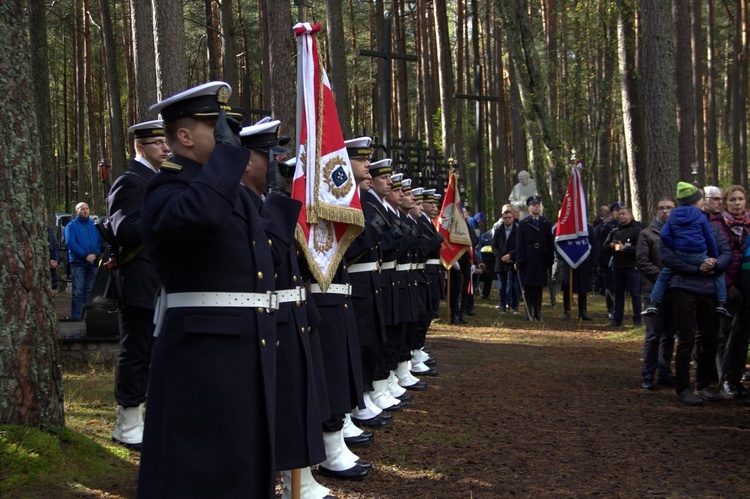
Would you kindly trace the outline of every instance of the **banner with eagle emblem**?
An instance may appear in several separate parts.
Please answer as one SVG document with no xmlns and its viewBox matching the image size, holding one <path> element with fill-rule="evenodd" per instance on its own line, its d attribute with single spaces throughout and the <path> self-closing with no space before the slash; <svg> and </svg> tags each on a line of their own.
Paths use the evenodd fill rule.
<svg viewBox="0 0 750 499">
<path fill-rule="evenodd" d="M 469 228 L 463 216 L 461 204 L 460 194 L 456 186 L 456 177 L 454 173 L 451 173 L 448 185 L 446 189 L 440 213 L 437 219 L 436 228 L 440 234 L 444 237 L 440 250 L 440 256 L 441 262 L 446 269 L 449 269 L 458 258 L 471 247 L 471 238 L 469 232 Z"/>
<path fill-rule="evenodd" d="M 297 149 L 298 157 L 292 190 L 292 197 L 302 202 L 303 206 L 299 216 L 295 237 L 304 253 L 313 276 L 325 293 L 349 244 L 364 229 L 364 220 L 356 182 L 346 149 L 333 95 L 326 73 L 322 66 L 314 33 L 320 32 L 320 24 L 298 23 L 293 28 L 298 44 L 297 68 L 298 74 L 297 97 Z"/>
</svg>

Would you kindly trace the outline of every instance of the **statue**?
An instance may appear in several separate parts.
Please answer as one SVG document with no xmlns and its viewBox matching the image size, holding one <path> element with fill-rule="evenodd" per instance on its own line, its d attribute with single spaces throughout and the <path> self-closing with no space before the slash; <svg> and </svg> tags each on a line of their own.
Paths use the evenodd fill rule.
<svg viewBox="0 0 750 499">
<path fill-rule="evenodd" d="M 535 182 L 530 177 L 530 175 L 527 171 L 523 170 L 518 173 L 519 183 L 514 186 L 508 199 L 509 202 L 513 208 L 517 208 L 520 212 L 520 218 L 521 220 L 528 215 L 526 200 L 530 197 L 538 194 Z"/>
</svg>

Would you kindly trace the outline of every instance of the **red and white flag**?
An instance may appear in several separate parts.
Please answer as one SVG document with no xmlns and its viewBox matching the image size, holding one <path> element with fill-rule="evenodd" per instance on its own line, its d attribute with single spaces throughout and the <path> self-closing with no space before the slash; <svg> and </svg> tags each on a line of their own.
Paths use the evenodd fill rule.
<svg viewBox="0 0 750 499">
<path fill-rule="evenodd" d="M 576 269 L 588 256 L 591 250 L 586 217 L 587 212 L 585 195 L 580 174 L 581 165 L 579 161 L 573 167 L 569 183 L 560 211 L 555 236 L 555 244 L 559 253 L 572 269 Z"/>
<path fill-rule="evenodd" d="M 297 146 L 298 160 L 293 182 L 292 197 L 302 202 L 303 206 L 299 216 L 295 236 L 305 254 L 310 270 L 323 291 L 327 289 L 348 246 L 364 228 L 364 220 L 356 182 L 346 149 L 334 100 L 329 81 L 320 61 L 315 35 L 321 28 L 320 24 L 298 23 L 293 27 L 298 46 L 297 69 L 298 76 L 297 95 Z"/>
<path fill-rule="evenodd" d="M 460 194 L 456 186 L 456 178 L 454 173 L 451 173 L 448 186 L 445 193 L 441 210 L 436 223 L 436 228 L 440 234 L 444 237 L 440 250 L 440 256 L 441 262 L 446 269 L 450 268 L 459 257 L 470 248 L 472 244 L 468 226 L 463 216 L 461 204 Z"/>
</svg>

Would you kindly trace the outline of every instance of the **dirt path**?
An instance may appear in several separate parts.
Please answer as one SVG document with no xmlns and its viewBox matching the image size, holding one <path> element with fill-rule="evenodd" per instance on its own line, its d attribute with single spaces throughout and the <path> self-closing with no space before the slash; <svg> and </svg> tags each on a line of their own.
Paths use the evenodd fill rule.
<svg viewBox="0 0 750 499">
<path fill-rule="evenodd" d="M 605 313 L 598 313 L 593 326 L 551 319 L 546 330 L 525 330 L 528 324 L 513 316 L 499 327 L 489 327 L 497 318 L 489 302 L 483 302 L 471 328 L 436 326 L 429 342 L 438 361 L 439 377 L 429 380 L 429 390 L 417 395 L 413 405 L 397 416 L 392 430 L 377 432 L 375 446 L 360 453 L 361 458 L 375 463 L 376 471 L 363 483 L 344 483 L 321 479 L 338 497 L 463 497 L 486 498 L 516 495 L 524 496 L 689 497 L 747 497 L 750 493 L 750 408 L 737 400 L 692 409 L 676 404 L 672 389 L 660 388 L 651 393 L 640 388 L 640 334 L 604 330 Z"/>
<path fill-rule="evenodd" d="M 561 321 L 562 311 L 545 308 L 546 322 L 542 328 L 522 321 L 520 316 L 498 316 L 492 301 L 480 301 L 469 328 L 434 324 L 427 341 L 438 361 L 439 377 L 427 378 L 429 389 L 415 395 L 415 400 L 404 412 L 396 414 L 391 429 L 376 431 L 375 446 L 356 450 L 362 459 L 373 462 L 375 469 L 364 482 L 344 482 L 318 477 L 338 498 L 429 498 L 562 497 L 593 496 L 618 497 L 750 497 L 750 407 L 737 400 L 690 409 L 675 403 L 673 390 L 661 387 L 651 393 L 640 388 L 640 374 L 642 330 L 608 330 L 602 299 L 593 297 L 589 306 L 594 322 Z M 135 476 L 102 491 L 134 498 Z M 85 427 L 104 441 L 111 435 L 111 425 L 102 423 Z M 110 401 L 100 400 L 101 421 L 108 421 Z M 137 452 L 130 463 L 137 466 Z"/>
</svg>

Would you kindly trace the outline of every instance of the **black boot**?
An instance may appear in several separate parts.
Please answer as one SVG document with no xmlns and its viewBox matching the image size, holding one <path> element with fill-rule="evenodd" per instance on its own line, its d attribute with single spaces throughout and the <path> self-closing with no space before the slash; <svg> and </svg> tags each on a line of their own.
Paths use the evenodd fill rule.
<svg viewBox="0 0 750 499">
<path fill-rule="evenodd" d="M 459 324 L 465 325 L 469 324 L 468 321 L 465 320 L 464 316 L 464 312 L 460 312 L 459 315 L 458 320 Z"/>
<path fill-rule="evenodd" d="M 569 311 L 565 310 L 563 320 L 567 321 L 568 320 L 570 319 L 570 315 Z"/>
<path fill-rule="evenodd" d="M 587 310 L 586 309 L 582 309 L 580 310 L 579 311 L 579 318 L 584 321 L 592 321 L 592 318 L 587 314 Z"/>
</svg>

